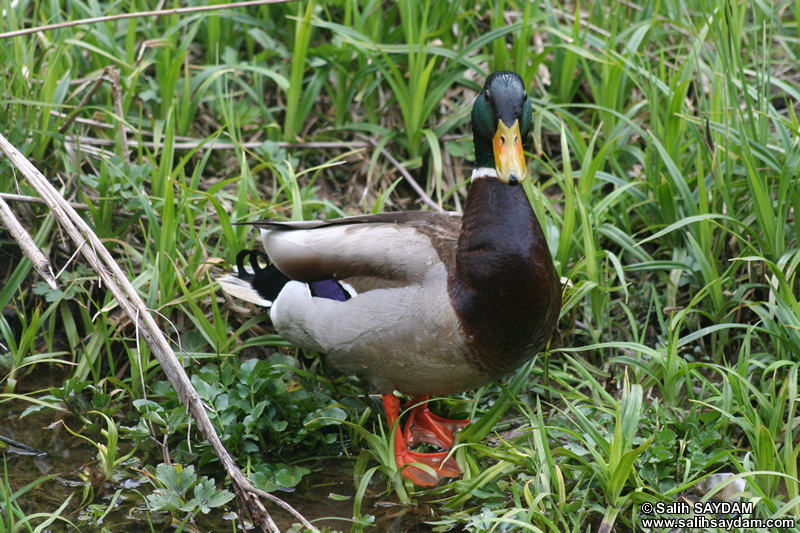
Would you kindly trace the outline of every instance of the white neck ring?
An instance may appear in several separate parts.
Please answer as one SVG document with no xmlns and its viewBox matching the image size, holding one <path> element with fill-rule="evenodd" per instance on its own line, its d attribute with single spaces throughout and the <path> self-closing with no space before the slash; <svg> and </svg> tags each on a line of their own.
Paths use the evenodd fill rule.
<svg viewBox="0 0 800 533">
<path fill-rule="evenodd" d="M 475 181 L 476 179 L 490 177 L 497 178 L 497 174 L 496 169 L 492 168 L 480 167 L 482 168 L 475 168 L 472 173 L 471 181 Z"/>
</svg>

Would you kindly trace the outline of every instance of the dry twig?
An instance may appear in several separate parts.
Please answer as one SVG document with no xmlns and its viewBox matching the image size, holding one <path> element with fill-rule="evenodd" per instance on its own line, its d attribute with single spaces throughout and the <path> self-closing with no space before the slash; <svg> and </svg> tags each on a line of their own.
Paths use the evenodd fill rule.
<svg viewBox="0 0 800 533">
<path fill-rule="evenodd" d="M 203 150 L 232 150 L 236 148 L 257 149 L 263 145 L 263 141 L 243 142 L 236 143 L 216 141 L 210 142 L 203 140 L 187 140 L 180 142 L 181 137 L 176 137 L 173 147 L 178 150 L 191 150 L 199 148 Z M 292 149 L 354 149 L 371 147 L 373 144 L 366 142 L 332 141 L 311 141 L 313 142 L 299 143 L 279 142 L 275 143 L 279 148 Z M 114 146 L 116 141 L 105 139 L 83 136 L 65 135 L 65 142 L 90 146 Z M 153 142 L 139 142 L 135 140 L 131 140 L 127 143 L 134 148 L 141 146 L 153 149 L 157 143 Z"/>
<path fill-rule="evenodd" d="M 8 201 L 42 204 L 47 204 L 41 198 L 23 195 L 19 195 L 10 193 L 0 193 L 0 199 Z M 88 210 L 89 206 L 86 204 L 71 202 L 67 202 L 71 207 L 78 210 Z M 129 214 L 123 214 L 127 216 Z"/>
<path fill-rule="evenodd" d="M 48 284 L 54 290 L 58 288 L 55 277 L 48 259 L 44 254 L 36 245 L 31 237 L 16 218 L 7 203 L 0 196 L 0 218 L 9 230 L 12 236 L 19 244 L 23 252 L 31 261 L 34 267 L 45 280 Z"/>
<path fill-rule="evenodd" d="M 123 161 L 129 161 L 130 157 L 130 150 L 128 145 L 122 101 L 122 95 L 119 70 L 116 68 L 107 69 L 111 84 L 111 91 L 114 108 L 118 125 L 118 137 Z"/>
</svg>

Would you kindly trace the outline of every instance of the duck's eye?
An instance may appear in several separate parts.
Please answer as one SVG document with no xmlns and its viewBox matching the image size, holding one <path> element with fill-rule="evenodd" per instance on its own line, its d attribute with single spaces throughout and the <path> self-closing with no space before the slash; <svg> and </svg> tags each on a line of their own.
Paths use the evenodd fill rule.
<svg viewBox="0 0 800 533">
<path fill-rule="evenodd" d="M 491 94 L 489 90 L 485 90 L 484 96 L 487 101 L 490 101 L 491 99 Z"/>
<path fill-rule="evenodd" d="M 505 136 L 503 135 L 501 135 L 501 142 L 504 143 L 506 142 Z"/>
</svg>

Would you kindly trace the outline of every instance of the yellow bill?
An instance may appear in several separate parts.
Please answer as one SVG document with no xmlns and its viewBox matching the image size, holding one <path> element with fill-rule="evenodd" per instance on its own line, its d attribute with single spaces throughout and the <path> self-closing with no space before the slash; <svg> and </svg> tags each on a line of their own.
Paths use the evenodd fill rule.
<svg viewBox="0 0 800 533">
<path fill-rule="evenodd" d="M 499 179 L 505 183 L 513 185 L 519 184 L 527 178 L 527 168 L 524 156 L 522 140 L 519 127 L 519 119 L 510 128 L 505 125 L 502 120 L 498 120 L 498 127 L 495 135 L 493 139 L 493 147 L 497 174 Z"/>
</svg>

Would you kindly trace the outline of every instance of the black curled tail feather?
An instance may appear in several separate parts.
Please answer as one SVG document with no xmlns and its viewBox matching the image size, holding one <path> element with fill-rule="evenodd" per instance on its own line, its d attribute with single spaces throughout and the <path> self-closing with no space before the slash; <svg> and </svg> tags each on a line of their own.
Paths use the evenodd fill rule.
<svg viewBox="0 0 800 533">
<path fill-rule="evenodd" d="M 274 264 L 269 264 L 265 268 L 259 264 L 259 258 L 268 263 L 269 259 L 265 253 L 255 250 L 243 250 L 238 253 L 236 259 L 239 279 L 250 283 L 253 289 L 257 291 L 259 295 L 266 300 L 274 301 L 286 283 L 292 280 L 278 270 Z M 244 264 L 249 255 L 249 265 L 252 269 L 252 273 L 245 268 Z"/>
<path fill-rule="evenodd" d="M 236 295 L 262 305 L 270 306 L 284 287 L 291 279 L 280 271 L 274 264 L 269 264 L 269 256 L 263 252 L 255 250 L 243 250 L 238 253 L 236 258 L 238 279 L 255 291 L 263 301 L 259 302 L 240 294 Z M 333 279 L 324 279 L 309 283 L 310 292 L 312 296 L 343 302 L 351 298 L 351 294 L 339 282 Z M 258 260 L 262 261 L 268 265 L 263 267 Z M 245 262 L 249 262 L 250 269 L 245 267 Z"/>
</svg>

